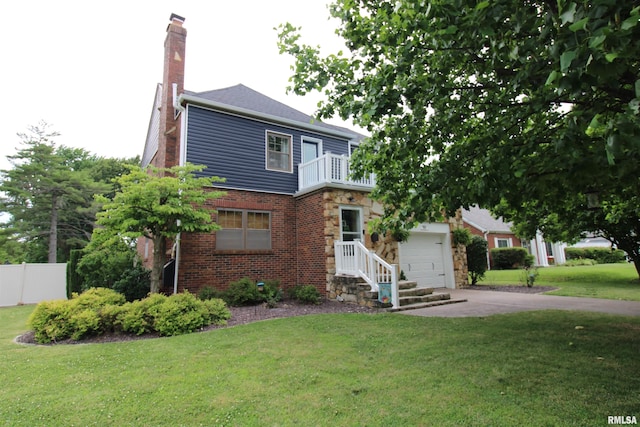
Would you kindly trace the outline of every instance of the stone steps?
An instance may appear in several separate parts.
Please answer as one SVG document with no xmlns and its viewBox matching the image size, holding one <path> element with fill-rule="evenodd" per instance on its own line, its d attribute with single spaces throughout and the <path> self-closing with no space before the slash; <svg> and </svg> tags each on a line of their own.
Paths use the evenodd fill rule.
<svg viewBox="0 0 640 427">
<path fill-rule="evenodd" d="M 434 293 L 434 288 L 418 288 L 415 281 L 398 281 L 399 293 L 399 307 L 395 309 L 391 308 L 388 304 L 381 305 L 378 301 L 378 292 L 371 291 L 371 287 L 360 278 L 351 276 L 335 276 L 334 281 L 339 283 L 341 292 L 337 294 L 340 301 L 351 302 L 372 307 L 385 307 L 389 312 L 402 311 L 463 302 L 467 300 L 452 300 L 450 294 L 438 292 Z"/>
</svg>

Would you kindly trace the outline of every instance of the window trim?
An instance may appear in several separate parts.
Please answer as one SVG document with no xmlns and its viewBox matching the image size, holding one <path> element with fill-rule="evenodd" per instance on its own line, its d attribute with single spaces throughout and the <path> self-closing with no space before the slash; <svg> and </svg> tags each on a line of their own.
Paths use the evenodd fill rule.
<svg viewBox="0 0 640 427">
<path fill-rule="evenodd" d="M 293 173 L 293 145 L 294 139 L 292 134 L 288 134 L 280 132 L 269 130 L 265 130 L 265 169 L 270 171 L 286 173 Z M 269 166 L 269 136 L 271 135 L 288 138 L 289 142 L 289 164 L 287 170 L 283 169 L 273 168 Z"/>
<path fill-rule="evenodd" d="M 272 225 L 273 217 L 271 211 L 251 209 L 227 208 L 217 208 L 218 214 L 219 216 L 221 212 L 240 212 L 242 216 L 242 228 L 227 228 L 229 229 L 222 228 L 215 233 L 226 230 L 241 230 L 241 247 L 225 248 L 219 248 L 218 245 L 219 240 L 216 237 L 216 245 L 215 250 L 218 251 L 271 251 L 273 248 L 272 236 L 273 224 Z M 247 243 L 248 236 L 250 231 L 268 231 L 269 236 L 268 243 L 269 243 L 268 248 L 249 248 Z M 268 214 L 268 229 L 259 229 L 249 228 L 249 223 L 248 219 L 249 213 L 253 213 Z"/>
<path fill-rule="evenodd" d="M 364 210 L 362 206 L 342 205 L 339 208 L 339 223 L 340 241 L 344 243 L 344 232 L 343 228 L 342 217 L 343 211 L 347 210 L 358 211 L 359 221 L 359 226 L 360 230 L 358 230 L 359 238 L 354 240 L 364 241 L 364 232 L 365 228 L 364 217 Z M 356 234 L 351 232 L 349 233 Z"/>
<path fill-rule="evenodd" d="M 495 237 L 494 246 L 496 248 L 501 248 L 501 246 L 499 246 L 499 241 L 506 241 L 507 245 L 506 248 L 510 248 L 514 246 L 513 245 L 512 238 L 500 237 Z"/>
</svg>

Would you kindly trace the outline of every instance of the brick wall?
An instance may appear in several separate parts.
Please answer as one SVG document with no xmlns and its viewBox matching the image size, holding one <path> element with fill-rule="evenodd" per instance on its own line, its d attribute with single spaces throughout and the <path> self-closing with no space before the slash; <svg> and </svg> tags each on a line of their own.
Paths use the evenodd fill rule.
<svg viewBox="0 0 640 427">
<path fill-rule="evenodd" d="M 216 233 L 186 233 L 182 235 L 181 246 L 181 256 L 179 270 L 179 290 L 187 289 L 191 292 L 197 292 L 201 287 L 210 286 L 223 291 L 230 283 L 246 276 L 256 281 L 267 280 L 279 280 L 282 286 L 290 286 L 296 283 L 296 254 L 295 247 L 296 225 L 295 201 L 291 196 L 232 190 L 226 190 L 227 194 L 223 197 L 209 202 L 209 206 L 212 210 L 220 208 L 230 208 L 267 211 L 271 212 L 271 250 L 234 250 L 220 251 L 216 250 Z"/>
<path fill-rule="evenodd" d="M 327 283 L 325 278 L 327 266 L 326 259 L 327 255 L 325 246 L 326 246 L 324 233 L 323 233 L 325 221 L 323 214 L 323 194 L 321 190 L 313 193 L 302 196 L 296 200 L 297 208 L 297 250 L 298 260 L 297 283 L 302 284 L 313 285 L 324 295 L 327 290 Z"/>
</svg>

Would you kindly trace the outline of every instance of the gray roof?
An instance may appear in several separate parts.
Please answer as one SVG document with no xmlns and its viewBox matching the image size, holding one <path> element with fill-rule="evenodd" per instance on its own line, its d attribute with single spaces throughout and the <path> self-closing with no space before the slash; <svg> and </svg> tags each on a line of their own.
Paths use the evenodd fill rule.
<svg viewBox="0 0 640 427">
<path fill-rule="evenodd" d="M 468 209 L 462 209 L 462 217 L 464 221 L 484 232 L 513 233 L 511 229 L 512 223 L 503 222 L 502 218 L 495 218 L 488 210 L 480 208 L 476 206 L 473 206 Z"/>
<path fill-rule="evenodd" d="M 201 92 L 197 92 L 185 91 L 186 94 L 203 99 L 264 114 L 281 118 L 305 124 L 310 124 L 330 130 L 338 131 L 352 134 L 354 139 L 359 141 L 366 137 L 350 129 L 325 123 L 258 92 L 241 84 L 237 85 L 220 89 Z"/>
</svg>

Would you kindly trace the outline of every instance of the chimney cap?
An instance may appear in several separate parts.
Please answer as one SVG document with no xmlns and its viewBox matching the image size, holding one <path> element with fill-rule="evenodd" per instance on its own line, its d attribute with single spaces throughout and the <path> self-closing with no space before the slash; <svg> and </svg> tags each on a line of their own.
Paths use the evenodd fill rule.
<svg viewBox="0 0 640 427">
<path fill-rule="evenodd" d="M 170 17 L 170 21 L 178 21 L 181 23 L 183 23 L 185 20 L 185 18 L 174 13 L 172 13 Z"/>
</svg>

